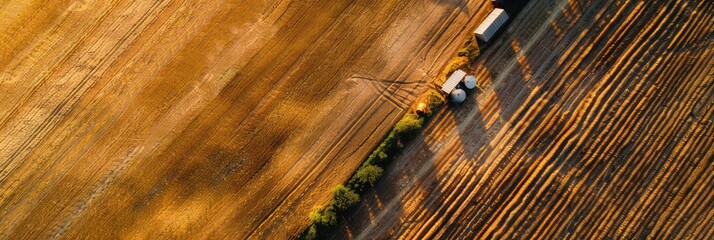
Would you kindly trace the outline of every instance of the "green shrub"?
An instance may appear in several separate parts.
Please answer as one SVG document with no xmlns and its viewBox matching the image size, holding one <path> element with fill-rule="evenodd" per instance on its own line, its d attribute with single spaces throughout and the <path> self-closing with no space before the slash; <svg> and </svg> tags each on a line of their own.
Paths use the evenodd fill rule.
<svg viewBox="0 0 714 240">
<path fill-rule="evenodd" d="M 474 63 L 480 54 L 480 51 L 476 40 L 474 37 L 470 37 L 464 44 L 462 48 L 458 51 L 457 56 L 461 57 L 465 57 L 468 59 L 469 63 Z"/>
<path fill-rule="evenodd" d="M 429 110 L 428 109 L 427 115 L 430 116 L 432 115 L 434 110 L 438 109 L 444 105 L 445 103 L 445 98 L 439 93 L 434 90 L 430 90 L 427 97 L 428 106 Z"/>
<path fill-rule="evenodd" d="M 365 162 L 367 163 L 365 164 L 370 164 L 375 165 L 373 164 L 378 164 L 377 154 L 378 154 L 377 149 L 374 149 L 376 150 L 371 153 L 373 154 L 370 154 Z"/>
<path fill-rule="evenodd" d="M 442 80 L 443 82 L 447 78 L 454 72 L 459 69 L 463 69 L 467 67 L 469 63 L 469 58 L 466 56 L 457 56 L 450 60 L 446 67 L 442 73 L 443 73 L 444 80 Z"/>
<path fill-rule="evenodd" d="M 324 207 L 320 205 L 315 205 L 312 210 L 309 214 L 309 218 L 313 223 L 317 223 L 321 222 L 322 218 L 322 213 L 324 209 Z"/>
<path fill-rule="evenodd" d="M 396 131 L 392 130 L 387 137 L 383 141 L 380 145 L 378 149 L 379 151 L 385 153 L 383 154 L 379 154 L 379 156 L 378 156 L 380 160 L 386 160 L 388 157 L 388 155 L 393 155 L 398 149 L 397 140 L 398 142 L 398 135 Z"/>
<path fill-rule="evenodd" d="M 471 45 L 466 48 L 465 48 L 468 52 L 467 58 L 468 57 L 470 63 L 474 63 L 477 59 L 480 54 L 478 49 L 477 46 Z"/>
<path fill-rule="evenodd" d="M 359 183 L 364 186 L 364 185 L 368 185 L 373 186 L 381 176 L 383 172 L 383 169 L 377 166 L 376 166 L 369 164 L 365 164 L 358 169 L 353 178 Z"/>
<path fill-rule="evenodd" d="M 318 233 L 317 226 L 313 224 L 301 235 L 300 239 L 309 240 L 313 240 L 318 238 Z"/>
<path fill-rule="evenodd" d="M 319 205 L 314 207 L 312 211 L 309 213 L 309 217 L 311 221 L 312 221 L 314 225 L 318 225 L 326 227 L 330 227 L 336 225 L 337 221 L 337 215 L 333 206 L 329 205 L 325 207 Z"/>
<path fill-rule="evenodd" d="M 379 149 L 382 151 L 377 152 L 376 156 L 378 161 L 381 163 L 386 163 L 389 159 L 389 155 L 385 152 L 383 152 L 387 149 Z M 390 146 L 393 145 L 395 144 L 390 144 Z"/>
<path fill-rule="evenodd" d="M 477 41 L 474 37 L 470 37 L 463 45 L 458 51 L 456 56 L 449 61 L 446 67 L 442 72 L 443 80 L 442 78 L 436 79 L 437 86 L 443 84 L 443 81 L 451 75 L 455 71 L 458 69 L 466 69 L 471 64 L 475 62 L 480 54 Z"/>
<path fill-rule="evenodd" d="M 380 147 L 378 147 L 368 158 L 366 161 L 366 164 L 375 165 L 381 166 L 389 161 L 389 155 L 386 153 L 384 148 Z"/>
<path fill-rule="evenodd" d="M 405 115 L 396 125 L 394 129 L 397 137 L 398 137 L 402 140 L 408 140 L 416 136 L 419 132 L 422 127 L 423 122 L 423 118 L 422 118 L 415 114 L 409 114 Z"/>
<path fill-rule="evenodd" d="M 333 189 L 333 205 L 337 211 L 343 211 L 355 206 L 360 200 L 360 196 L 350 189 L 342 185 L 339 185 Z"/>
</svg>

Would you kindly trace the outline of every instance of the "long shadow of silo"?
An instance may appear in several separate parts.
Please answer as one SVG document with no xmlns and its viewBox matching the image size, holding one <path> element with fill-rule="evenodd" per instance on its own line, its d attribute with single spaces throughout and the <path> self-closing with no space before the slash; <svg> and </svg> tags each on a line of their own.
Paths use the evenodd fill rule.
<svg viewBox="0 0 714 240">
<path fill-rule="evenodd" d="M 523 105 L 533 90 L 526 85 L 536 73 L 532 66 L 542 67 L 542 59 L 530 59 L 526 57 L 531 46 L 539 46 L 557 36 L 547 20 L 541 27 L 519 35 L 506 32 L 490 48 L 486 49 L 477 66 L 477 74 L 481 80 L 486 80 L 485 92 L 492 95 L 497 101 L 487 101 L 483 104 L 496 104 L 497 113 L 490 111 L 483 113 L 478 107 L 474 108 L 468 107 L 454 111 L 471 111 L 470 118 L 464 119 L 465 123 L 460 123 L 457 129 L 461 138 L 464 150 L 462 154 L 474 160 L 480 164 L 488 164 L 489 159 L 482 157 L 474 159 L 479 156 L 490 156 L 494 149 L 489 144 L 493 139 L 489 134 L 503 127 L 509 127 L 505 123 L 519 121 L 523 114 L 516 115 L 518 108 Z M 503 203 L 511 190 L 515 188 L 526 173 L 524 169 L 520 169 L 503 181 L 504 187 L 499 190 L 502 194 L 497 197 L 490 198 L 489 202 L 478 204 L 482 206 L 497 205 Z M 456 224 L 441 226 L 447 228 L 443 233 L 448 234 L 464 228 L 458 220 Z M 511 155 L 505 154 L 502 158 L 491 164 L 499 164 L 498 169 L 511 162 Z M 514 148 L 517 148 L 528 139 L 528 131 L 533 131 L 532 127 L 524 134 L 517 137 Z M 473 185 L 460 185 L 461 191 L 481 191 Z M 545 150 L 542 148 L 533 148 L 533 154 Z M 478 228 L 483 225 L 472 225 L 465 228 Z M 497 121 L 493 122 L 494 114 L 499 115 Z M 494 109 L 493 106 L 485 106 L 484 109 Z M 480 133 L 475 133 L 474 128 L 481 129 Z M 476 178 L 487 177 L 489 176 L 472 176 Z M 465 204 L 477 204 L 472 202 L 465 202 Z M 543 18 L 547 19 L 547 15 L 543 14 Z M 448 212 L 444 216 L 451 217 Z M 469 100 L 473 100 L 472 96 Z"/>
<path fill-rule="evenodd" d="M 514 36 L 510 39 L 515 65 L 507 72 L 492 74 L 491 69 L 498 70 L 496 65 L 487 63 L 481 71 L 487 71 L 489 76 L 498 78 L 497 83 L 507 86 L 521 88 L 515 95 L 506 88 L 500 87 L 495 83 L 493 89 L 503 110 L 502 117 L 510 122 L 519 122 L 523 116 L 519 116 L 515 110 L 519 107 L 527 108 L 530 104 L 524 96 L 528 96 L 533 90 L 525 85 L 539 86 L 537 95 L 551 91 L 551 102 L 556 100 L 564 93 L 561 87 L 555 88 L 552 84 L 558 81 L 548 81 L 552 75 L 540 73 L 548 71 L 548 64 L 555 55 L 541 53 L 529 51 L 525 51 L 518 57 L 518 50 L 523 47 L 520 43 L 525 42 L 529 45 L 531 44 L 523 40 L 522 36 Z M 509 175 L 499 188 L 497 197 L 488 198 L 487 202 L 481 204 L 482 208 L 476 212 L 483 213 L 485 220 L 490 217 L 491 209 L 499 207 L 509 195 L 510 191 L 518 186 L 526 171 L 521 168 Z M 564 36 L 557 31 L 557 24 L 549 20 L 537 30 L 543 34 L 536 34 L 534 46 L 547 46 L 548 42 L 554 43 Z M 521 147 L 537 124 L 527 126 L 524 133 L 513 139 L 513 148 Z M 539 155 L 546 150 L 543 143 L 548 143 L 550 138 L 549 134 L 545 134 L 544 141 L 527 150 L 529 155 Z M 552 125 L 546 132 L 557 132 L 562 126 L 562 122 Z M 471 228 L 478 229 L 484 227 L 485 221 L 477 221 Z M 528 121 L 538 122 L 543 119 L 543 115 L 537 115 Z M 497 161 L 504 163 L 510 161 L 507 156 Z M 531 162 L 521 162 L 519 166 L 531 165 Z M 520 82 L 524 85 L 511 86 Z M 548 107 L 558 107 L 560 106 L 548 105 Z M 500 221 L 499 225 L 507 225 Z M 554 10 L 559 11 L 562 6 L 558 5 L 559 9 Z M 486 52 L 486 54 L 493 54 L 493 52 Z M 548 82 L 544 86 L 543 82 Z"/>
</svg>

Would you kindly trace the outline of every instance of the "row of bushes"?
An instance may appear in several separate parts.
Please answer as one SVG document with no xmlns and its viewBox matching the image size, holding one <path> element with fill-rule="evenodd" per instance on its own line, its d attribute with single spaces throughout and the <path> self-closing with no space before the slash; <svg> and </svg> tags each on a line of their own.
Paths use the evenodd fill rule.
<svg viewBox="0 0 714 240">
<path fill-rule="evenodd" d="M 315 206 L 308 216 L 312 224 L 301 234 L 300 239 L 316 239 L 322 237 L 333 227 L 337 224 L 338 216 L 360 203 L 360 195 L 379 180 L 386 166 L 399 154 L 405 143 L 417 136 L 422 128 L 425 120 L 445 104 L 445 97 L 437 90 L 431 89 L 419 98 L 418 103 L 426 102 L 426 109 L 418 111 L 411 109 L 395 126 L 344 185 L 338 185 L 333 189 L 331 201 L 326 205 Z M 459 50 L 456 56 L 449 62 L 439 78 L 434 81 L 435 86 L 442 84 L 446 77 L 458 69 L 466 69 L 480 54 L 476 39 L 471 36 Z"/>
<path fill-rule="evenodd" d="M 425 119 L 433 114 L 433 111 L 441 107 L 445 103 L 445 99 L 436 91 L 430 90 L 423 99 L 427 101 L 428 111 L 420 115 L 415 113 L 413 109 L 408 112 L 394 127 L 378 146 L 349 179 L 345 185 L 339 185 L 332 189 L 332 200 L 325 206 L 315 206 L 309 215 L 312 224 L 301 234 L 301 239 L 315 239 L 320 237 L 337 224 L 338 216 L 356 205 L 360 202 L 360 195 L 379 180 L 386 166 L 396 157 L 404 146 L 404 144 L 418 135 L 423 126 Z"/>
</svg>

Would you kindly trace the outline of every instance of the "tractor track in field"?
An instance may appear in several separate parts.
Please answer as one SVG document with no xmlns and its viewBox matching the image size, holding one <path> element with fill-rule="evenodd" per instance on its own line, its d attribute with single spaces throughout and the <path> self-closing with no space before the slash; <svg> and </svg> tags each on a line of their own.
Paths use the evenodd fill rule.
<svg viewBox="0 0 714 240">
<path fill-rule="evenodd" d="M 483 6 L 487 1 L 468 1 L 457 4 L 443 0 L 399 2 L 345 1 L 171 1 L 145 2 L 133 0 L 119 0 L 111 2 L 88 1 L 69 4 L 11 1 L 0 6 L 0 12 L 10 17 L 0 19 L 1 32 L 16 33 L 21 22 L 26 32 L 1 46 L 0 50 L 14 53 L 1 55 L 0 96 L 0 201 L 0 236 L 14 239 L 91 237 L 100 238 L 283 238 L 295 236 L 309 223 L 305 219 L 312 206 L 329 199 L 329 189 L 348 176 L 408 107 L 470 31 L 467 25 L 473 25 L 474 8 Z M 354 80 L 350 74 L 358 71 L 367 76 L 415 80 L 411 82 Z"/>
</svg>

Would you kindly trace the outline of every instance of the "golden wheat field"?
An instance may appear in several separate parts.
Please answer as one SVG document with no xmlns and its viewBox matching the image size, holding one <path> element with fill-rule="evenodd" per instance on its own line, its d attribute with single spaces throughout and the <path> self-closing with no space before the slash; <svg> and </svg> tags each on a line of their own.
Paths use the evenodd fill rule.
<svg viewBox="0 0 714 240">
<path fill-rule="evenodd" d="M 487 1 L 376 1 L 278 0 L 196 1 L 157 0 L 57 1 L 13 0 L 0 2 L 0 190 L 0 238 L 9 239 L 191 239 L 246 238 L 281 239 L 297 236 L 308 223 L 306 214 L 315 205 L 329 199 L 329 189 L 346 178 L 438 72 L 471 29 L 467 28 L 473 13 L 467 10 L 485 6 Z"/>
</svg>

